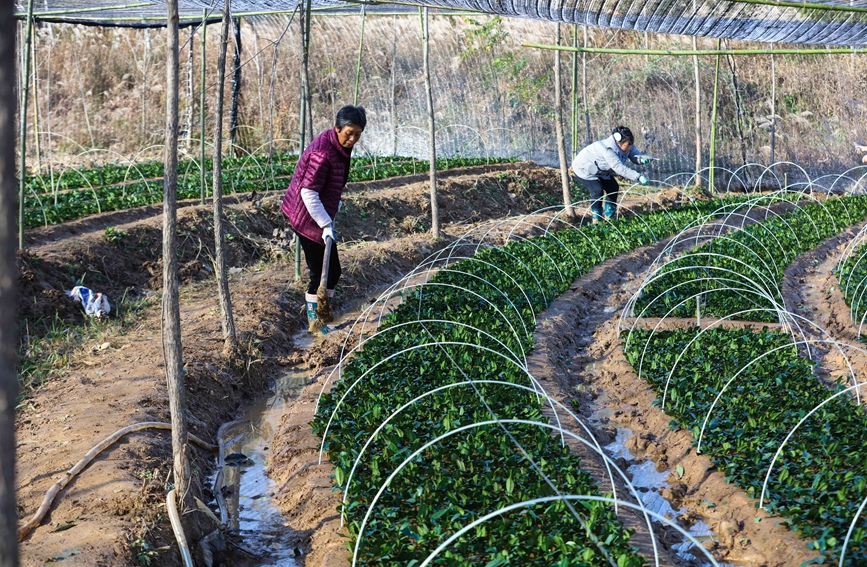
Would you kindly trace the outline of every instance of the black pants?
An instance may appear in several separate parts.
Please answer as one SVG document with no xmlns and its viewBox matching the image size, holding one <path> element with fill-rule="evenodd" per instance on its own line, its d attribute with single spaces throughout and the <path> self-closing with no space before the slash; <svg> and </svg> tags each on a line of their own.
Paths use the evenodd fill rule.
<svg viewBox="0 0 867 567">
<path fill-rule="evenodd" d="M 607 179 L 587 180 L 579 177 L 581 184 L 588 189 L 592 200 L 591 204 L 591 208 L 594 218 L 599 219 L 603 219 L 603 194 L 605 203 L 610 205 L 612 211 L 616 211 L 616 207 L 619 190 L 619 185 L 615 178 L 614 177 Z M 613 216 L 613 212 L 611 214 L 605 216 Z"/>
<path fill-rule="evenodd" d="M 325 252 L 325 245 L 321 242 L 311 240 L 299 234 L 298 235 L 299 242 L 304 253 L 306 263 L 311 275 L 311 279 L 307 289 L 307 293 L 315 294 L 318 290 L 322 274 L 323 263 Z M 336 242 L 332 242 L 328 274 L 327 289 L 334 289 L 341 275 L 341 268 L 337 250 Z"/>
</svg>

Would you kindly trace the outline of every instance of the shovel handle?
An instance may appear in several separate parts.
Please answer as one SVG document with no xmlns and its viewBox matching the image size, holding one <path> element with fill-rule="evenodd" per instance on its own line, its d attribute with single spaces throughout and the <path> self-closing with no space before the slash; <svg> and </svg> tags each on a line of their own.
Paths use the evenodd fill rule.
<svg viewBox="0 0 867 567">
<path fill-rule="evenodd" d="M 328 236 L 325 240 L 325 250 L 323 258 L 323 264 L 320 282 L 320 288 L 327 289 L 327 285 L 329 273 L 331 250 L 334 241 Z"/>
</svg>

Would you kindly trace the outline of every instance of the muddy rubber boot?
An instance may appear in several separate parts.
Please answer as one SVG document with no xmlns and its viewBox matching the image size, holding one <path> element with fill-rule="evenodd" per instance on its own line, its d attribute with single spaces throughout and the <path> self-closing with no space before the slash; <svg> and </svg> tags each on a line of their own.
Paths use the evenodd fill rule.
<svg viewBox="0 0 867 567">
<path fill-rule="evenodd" d="M 602 205 L 597 202 L 595 202 L 591 204 L 592 222 L 593 224 L 597 224 L 604 220 Z"/>
<path fill-rule="evenodd" d="M 317 303 L 317 298 L 316 294 L 305 293 L 305 296 L 307 317 L 308 319 L 308 331 L 311 333 L 315 333 L 319 330 L 317 327 L 317 317 L 316 313 Z"/>
<path fill-rule="evenodd" d="M 604 213 L 606 218 L 611 219 L 615 216 L 616 212 L 616 205 L 607 202 L 604 206 Z"/>
</svg>

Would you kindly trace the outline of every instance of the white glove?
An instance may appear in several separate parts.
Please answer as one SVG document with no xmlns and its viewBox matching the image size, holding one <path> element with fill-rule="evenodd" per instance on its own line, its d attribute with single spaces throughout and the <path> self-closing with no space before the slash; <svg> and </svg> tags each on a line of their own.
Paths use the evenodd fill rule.
<svg viewBox="0 0 867 567">
<path fill-rule="evenodd" d="M 638 180 L 639 184 L 643 185 L 647 185 L 649 182 L 648 177 L 647 179 L 644 175 L 640 175 Z"/>
<path fill-rule="evenodd" d="M 327 245 L 329 237 L 333 241 L 335 240 L 334 235 L 333 227 L 333 223 L 324 227 L 322 235 L 323 242 Z"/>
</svg>

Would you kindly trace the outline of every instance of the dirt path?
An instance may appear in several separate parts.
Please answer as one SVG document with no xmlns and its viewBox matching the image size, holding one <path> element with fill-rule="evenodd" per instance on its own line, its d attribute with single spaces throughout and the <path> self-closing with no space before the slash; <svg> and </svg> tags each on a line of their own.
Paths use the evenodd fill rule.
<svg viewBox="0 0 867 567">
<path fill-rule="evenodd" d="M 810 344 L 814 361 L 822 361 L 817 370 L 818 375 L 832 383 L 838 378 L 847 381 L 852 369 L 856 372 L 855 376 L 861 381 L 865 380 L 864 372 L 867 367 L 867 353 L 863 352 L 866 347 L 859 340 L 857 325 L 853 320 L 850 308 L 844 301 L 835 271 L 847 246 L 867 222 L 848 228 L 839 235 L 829 239 L 813 250 L 799 256 L 786 270 L 782 291 L 787 310 L 812 321 L 813 325 L 802 321 L 802 327 L 809 339 L 819 341 L 839 341 L 840 348 L 832 344 Z"/>
<path fill-rule="evenodd" d="M 105 218 L 84 220 L 78 227 L 57 227 L 43 232 L 41 243 L 20 258 L 22 310 L 31 321 L 67 320 L 67 333 L 80 336 L 80 346 L 57 364 L 59 377 L 43 384 L 26 399 L 16 415 L 18 518 L 22 522 L 35 512 L 47 490 L 94 445 L 122 427 L 141 421 L 168 421 L 159 307 L 158 287 L 160 218 L 147 208 L 123 214 L 128 223 L 117 227 L 127 234 L 115 242 L 105 239 Z M 279 218 L 279 197 L 238 205 L 230 215 L 237 225 L 230 265 L 239 268 L 231 280 L 236 323 L 246 356 L 237 361 L 223 358 L 216 296 L 208 270 L 209 208 L 187 207 L 181 211 L 182 266 L 181 319 L 190 431 L 211 442 L 220 424 L 236 418 L 240 407 L 261 396 L 281 368 L 304 357 L 293 345 L 291 336 L 304 326 L 302 283 L 293 281 L 291 264 L 273 253 L 271 237 Z M 22 566 L 40 566 L 61 561 L 71 565 L 177 565 L 179 560 L 165 514 L 164 495 L 171 480 L 170 439 L 166 432 L 146 431 L 129 435 L 108 449 L 63 490 L 43 523 L 21 543 Z M 345 268 L 337 304 L 363 298 L 371 290 L 395 280 L 478 220 L 540 207 L 539 200 L 559 195 L 557 172 L 525 164 L 498 167 L 492 172 L 454 171 L 445 185 L 454 222 L 444 224 L 444 241 L 435 244 L 420 229 L 394 229 L 390 223 L 401 215 L 420 215 L 402 203 L 416 203 L 427 193 L 425 182 L 403 185 L 392 179 L 381 192 L 362 187 L 354 203 L 367 219 L 346 217 L 342 236 L 353 241 L 353 227 L 380 226 L 380 239 L 345 243 L 340 255 Z M 90 286 L 109 293 L 114 302 L 125 292 L 142 297 L 143 304 L 126 326 L 113 322 L 89 332 L 80 327 L 81 313 L 66 304 L 63 294 L 83 272 Z M 193 448 L 195 473 L 199 482 L 213 465 L 211 456 Z M 458 202 L 458 196 L 469 191 L 478 195 Z"/>
</svg>

